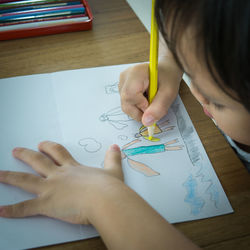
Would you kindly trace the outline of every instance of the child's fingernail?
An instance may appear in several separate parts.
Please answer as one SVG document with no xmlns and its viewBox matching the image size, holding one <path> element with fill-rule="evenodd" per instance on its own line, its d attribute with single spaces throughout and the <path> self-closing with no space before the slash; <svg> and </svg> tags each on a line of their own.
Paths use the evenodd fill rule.
<svg viewBox="0 0 250 250">
<path fill-rule="evenodd" d="M 16 152 L 20 150 L 20 147 L 15 147 L 17 148 L 14 148 L 12 152 L 14 152 L 12 153 Z"/>
<path fill-rule="evenodd" d="M 15 155 L 18 150 L 19 149 L 15 148 L 12 150 L 12 154 Z"/>
<path fill-rule="evenodd" d="M 120 152 L 120 149 L 118 145 L 116 144 L 114 144 L 110 146 L 109 150 L 111 151 Z"/>
<path fill-rule="evenodd" d="M 20 148 L 17 147 L 12 150 L 12 154 L 15 156 L 17 152 L 18 152 Z"/>
<path fill-rule="evenodd" d="M 155 120 L 155 118 L 153 116 L 149 115 L 145 117 L 144 120 L 144 124 L 145 126 L 149 126 L 153 124 Z"/>
</svg>

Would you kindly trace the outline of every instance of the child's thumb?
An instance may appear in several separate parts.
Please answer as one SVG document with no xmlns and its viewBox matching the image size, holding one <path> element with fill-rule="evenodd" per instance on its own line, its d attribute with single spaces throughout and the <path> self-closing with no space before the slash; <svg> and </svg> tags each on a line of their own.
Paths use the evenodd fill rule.
<svg viewBox="0 0 250 250">
<path fill-rule="evenodd" d="M 108 171 L 109 173 L 118 178 L 121 180 L 123 180 L 123 176 L 121 160 L 121 152 L 119 146 L 115 144 L 114 144 L 110 146 L 106 153 L 104 164 L 104 169 Z"/>
<path fill-rule="evenodd" d="M 165 91 L 161 90 L 163 91 L 158 91 L 153 101 L 152 102 L 144 112 L 143 116 L 142 117 L 142 122 L 144 126 L 148 126 L 152 125 L 156 122 L 160 120 L 161 118 L 167 114 L 169 108 L 176 97 L 176 95 L 175 95 L 169 91 Z"/>
</svg>

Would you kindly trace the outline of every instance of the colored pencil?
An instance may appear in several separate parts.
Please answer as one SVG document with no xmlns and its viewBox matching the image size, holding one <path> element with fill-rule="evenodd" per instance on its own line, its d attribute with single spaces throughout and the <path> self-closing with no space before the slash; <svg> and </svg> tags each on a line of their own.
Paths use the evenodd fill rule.
<svg viewBox="0 0 250 250">
<path fill-rule="evenodd" d="M 40 12 L 36 13 L 15 15 L 1 16 L 0 19 L 0 23 L 7 22 L 19 21 L 26 20 L 30 20 L 40 18 L 52 17 L 59 16 L 64 16 L 78 14 L 84 14 L 85 12 L 85 8 L 81 7 L 81 8 L 70 9 L 66 10 L 57 10 Z"/>
<path fill-rule="evenodd" d="M 63 19 L 51 21 L 32 22 L 28 23 L 13 25 L 6 26 L 0 27 L 0 33 L 3 31 L 19 30 L 35 28 L 47 27 L 54 26 L 71 24 L 76 23 L 82 22 L 86 22 L 90 18 L 86 16 L 84 17 L 75 18 L 67 19 Z"/>
<path fill-rule="evenodd" d="M 0 23 L 0 27 L 5 26 L 10 26 L 17 25 L 34 22 L 48 21 L 53 20 L 67 19 L 72 18 L 87 17 L 87 15 L 85 14 L 81 14 L 77 15 L 62 16 L 46 18 L 41 18 L 30 20 L 26 20 L 22 21 L 12 22 Z"/>
<path fill-rule="evenodd" d="M 3 3 L 0 4 L 0 9 L 11 8 L 21 6 L 19 7 L 23 6 L 27 6 L 41 4 L 55 3 L 60 2 L 65 2 L 65 0 L 21 0 L 19 1 Z M 68 2 L 73 1 L 75 0 L 67 0 Z"/>
<path fill-rule="evenodd" d="M 148 97 L 149 103 L 152 103 L 157 91 L 158 75 L 158 28 L 155 16 L 155 0 L 152 0 L 151 22 L 151 28 L 150 45 L 150 49 L 149 70 L 149 78 L 150 76 L 149 83 L 149 93 Z M 149 139 L 152 140 L 154 131 L 155 124 L 149 127 L 148 126 L 148 131 Z"/>
<path fill-rule="evenodd" d="M 36 14 L 49 12 L 51 11 L 68 10 L 72 10 L 78 8 L 83 8 L 83 5 L 73 5 L 75 6 L 70 6 L 54 7 L 46 8 L 36 9 L 26 10 L 14 12 L 8 13 L 0 14 L 0 18 L 6 16 L 12 16 L 23 15 L 36 13 Z"/>
<path fill-rule="evenodd" d="M 16 8 L 6 9 L 0 10 L 0 14 L 10 13 L 15 12 L 29 10 L 45 8 L 60 7 L 74 5 L 78 5 L 82 3 L 79 1 L 75 1 L 73 2 L 66 2 L 50 4 L 35 5 L 29 6 L 18 7 Z"/>
</svg>

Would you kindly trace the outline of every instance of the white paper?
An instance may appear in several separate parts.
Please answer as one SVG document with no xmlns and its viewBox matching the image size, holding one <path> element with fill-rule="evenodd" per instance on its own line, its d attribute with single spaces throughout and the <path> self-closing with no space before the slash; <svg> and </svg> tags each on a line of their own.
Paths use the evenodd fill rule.
<svg viewBox="0 0 250 250">
<path fill-rule="evenodd" d="M 11 78 L 0 80 L 0 113 L 1 117 L 0 132 L 0 169 L 30 172 L 31 168 L 12 158 L 11 151 L 15 146 L 25 146 L 35 150 L 39 142 L 43 140 L 52 140 L 63 144 L 80 163 L 100 168 L 103 167 L 104 156 L 109 145 L 116 143 L 123 149 L 123 169 L 126 183 L 147 201 L 166 219 L 172 223 L 210 217 L 232 212 L 233 211 L 196 132 L 182 102 L 178 97 L 167 115 L 158 124 L 158 132 L 155 136 L 159 138 L 159 142 L 150 142 L 142 136 L 144 132 L 138 134 L 141 124 L 134 121 L 121 111 L 118 89 L 118 81 L 120 72 L 131 65 L 119 65 L 103 67 L 59 72 L 48 74 Z M 0 249 L 22 249 L 82 239 L 96 236 L 97 232 L 90 226 L 73 225 L 44 217 L 34 217 L 23 219 L 6 219 L 0 218 Z M 13 187 L 0 183 L 0 205 L 9 204 L 32 198 L 32 195 Z"/>
<path fill-rule="evenodd" d="M 35 173 L 31 168 L 13 158 L 11 152 L 13 148 L 18 146 L 27 147 L 36 150 L 38 143 L 44 140 L 51 140 L 63 143 L 58 117 L 53 88 L 50 75 L 45 74 L 41 75 L 36 75 L 19 77 L 4 79 L 0 79 L 0 146 L 0 170 L 7 170 L 29 172 Z M 78 225 L 72 225 L 68 223 L 57 220 L 39 216 L 30 218 L 20 219 L 12 219 L 0 218 L 0 250 L 24 249 L 47 245 L 93 237 L 98 235 L 94 228 Z M 0 205 L 12 204 L 29 199 L 34 198 L 34 195 L 11 186 L 0 183 Z"/>
</svg>

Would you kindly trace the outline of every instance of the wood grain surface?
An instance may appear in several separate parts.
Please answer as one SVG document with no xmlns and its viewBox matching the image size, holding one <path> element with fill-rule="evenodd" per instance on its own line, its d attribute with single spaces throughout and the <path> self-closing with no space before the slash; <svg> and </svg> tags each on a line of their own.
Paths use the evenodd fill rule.
<svg viewBox="0 0 250 250">
<path fill-rule="evenodd" d="M 0 41 L 0 78 L 75 69 L 102 66 L 148 61 L 149 53 L 149 35 L 128 5 L 125 0 L 88 0 L 94 16 L 93 29 L 89 31 L 76 32 L 6 41 Z M 205 116 L 199 103 L 194 99 L 185 83 L 182 83 L 180 93 L 182 99 L 185 105 L 210 159 L 235 212 L 231 214 L 212 218 L 189 222 L 176 224 L 176 227 L 201 247 L 208 250 L 219 250 L 223 249 L 232 250 L 240 249 L 241 250 L 250 249 L 250 176 L 229 145 L 211 120 Z M 92 239 L 45 247 L 48 250 L 71 249 L 102 250 L 107 249 L 101 239 L 97 237 Z"/>
</svg>

